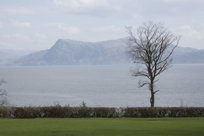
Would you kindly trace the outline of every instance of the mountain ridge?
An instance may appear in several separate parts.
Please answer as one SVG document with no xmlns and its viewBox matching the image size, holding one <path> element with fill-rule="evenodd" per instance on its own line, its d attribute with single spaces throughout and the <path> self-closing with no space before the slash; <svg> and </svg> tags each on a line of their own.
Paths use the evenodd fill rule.
<svg viewBox="0 0 204 136">
<path fill-rule="evenodd" d="M 54 45 L 50 48 L 46 50 L 42 50 L 38 52 L 32 53 L 28 55 L 24 56 L 14 62 L 15 65 L 68 65 L 97 64 L 114 64 L 129 63 L 129 60 L 127 52 L 128 41 L 127 38 L 119 38 L 121 39 L 103 41 L 97 42 L 87 42 L 68 39 L 60 39 L 56 41 Z M 173 54 L 174 63 L 180 63 L 184 64 L 195 63 L 204 63 L 204 50 L 200 50 L 192 48 L 186 47 L 178 47 L 175 51 L 174 56 Z"/>
</svg>

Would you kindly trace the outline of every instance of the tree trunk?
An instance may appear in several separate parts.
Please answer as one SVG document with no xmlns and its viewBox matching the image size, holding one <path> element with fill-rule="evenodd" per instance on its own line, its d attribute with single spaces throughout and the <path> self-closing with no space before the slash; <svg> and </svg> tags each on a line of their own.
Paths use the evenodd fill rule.
<svg viewBox="0 0 204 136">
<path fill-rule="evenodd" d="M 152 109 L 154 106 L 154 100 L 155 102 L 154 97 L 154 93 L 151 93 L 150 101 L 151 107 Z"/>
<path fill-rule="evenodd" d="M 154 81 L 152 80 L 151 79 L 149 88 L 151 93 L 150 102 L 152 109 L 154 106 L 155 101 L 154 94 Z"/>
</svg>

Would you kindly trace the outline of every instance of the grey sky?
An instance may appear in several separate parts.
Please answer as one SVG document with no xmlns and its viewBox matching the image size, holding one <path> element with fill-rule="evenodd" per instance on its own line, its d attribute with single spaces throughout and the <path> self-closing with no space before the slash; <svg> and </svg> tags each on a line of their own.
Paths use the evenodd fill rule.
<svg viewBox="0 0 204 136">
<path fill-rule="evenodd" d="M 190 47 L 204 49 L 204 0 L 0 0 L 0 49 L 46 49 L 51 47 L 57 39 L 62 38 L 86 41 L 97 41 L 120 38 L 128 36 L 125 30 L 125 26 L 133 26 L 137 27 L 146 21 L 161 22 L 172 31 L 176 34 L 182 35 L 180 46 Z"/>
</svg>

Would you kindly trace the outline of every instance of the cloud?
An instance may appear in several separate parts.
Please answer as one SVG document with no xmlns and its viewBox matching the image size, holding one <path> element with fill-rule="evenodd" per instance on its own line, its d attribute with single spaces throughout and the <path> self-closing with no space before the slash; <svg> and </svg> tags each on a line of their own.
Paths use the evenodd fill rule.
<svg viewBox="0 0 204 136">
<path fill-rule="evenodd" d="M 31 23 L 27 22 L 23 22 L 15 21 L 11 24 L 15 27 L 26 28 L 30 28 L 31 27 Z"/>
<path fill-rule="evenodd" d="M 193 40 L 197 39 L 200 40 L 204 38 L 203 35 L 204 34 L 200 31 L 194 28 L 189 25 L 184 25 L 182 26 L 181 26 L 177 28 L 172 30 L 174 32 L 177 34 L 181 35 L 183 38 L 188 39 L 195 39 Z"/>
<path fill-rule="evenodd" d="M 125 32 L 125 27 L 117 26 L 112 25 L 110 26 L 106 26 L 97 28 L 96 31 L 103 32 Z"/>
<path fill-rule="evenodd" d="M 0 28 L 3 28 L 3 25 L 1 21 L 0 24 Z"/>
<path fill-rule="evenodd" d="M 1 39 L 8 40 L 12 40 L 10 41 L 15 40 L 29 40 L 30 38 L 28 35 L 16 33 L 12 33 L 14 34 L 4 34 L 0 36 Z"/>
<path fill-rule="evenodd" d="M 72 26 L 68 26 L 60 24 L 56 26 L 59 27 L 57 28 L 63 31 L 70 34 L 70 33 L 73 34 L 78 34 L 80 31 L 81 30 L 77 27 Z"/>
<path fill-rule="evenodd" d="M 54 5 L 61 7 L 65 7 L 69 8 L 73 10 L 76 10 L 82 8 L 88 8 L 92 7 L 97 8 L 97 7 L 106 6 L 108 4 L 107 0 L 53 0 Z"/>
<path fill-rule="evenodd" d="M 30 9 L 26 8 L 25 8 L 19 7 L 21 8 L 2 8 L 0 11 L 7 14 L 12 14 L 17 15 L 15 14 L 20 15 L 29 15 L 34 14 L 34 11 Z"/>
<path fill-rule="evenodd" d="M 79 27 L 67 25 L 65 24 L 57 23 L 59 24 L 49 24 L 47 25 L 51 28 L 49 29 L 57 29 L 59 31 L 66 32 L 64 33 L 71 34 L 79 34 L 81 31 Z"/>
<path fill-rule="evenodd" d="M 48 35 L 43 33 L 36 33 L 35 36 L 37 39 L 43 39 L 44 40 L 48 38 Z"/>
<path fill-rule="evenodd" d="M 110 4 L 108 1 L 109 0 L 53 0 L 54 9 L 59 12 L 60 11 L 67 12 L 65 13 L 78 14 L 82 15 L 97 16 L 102 16 L 110 14 L 115 10 Z"/>
<path fill-rule="evenodd" d="M 9 20 L 2 20 L 4 21 L 0 22 L 0 28 L 3 28 L 5 30 L 11 29 L 12 28 L 14 32 L 16 28 L 18 31 L 18 27 L 19 28 L 23 29 L 22 28 L 28 29 L 26 28 L 31 28 L 32 26 L 33 25 L 29 22 L 25 21 Z"/>
<path fill-rule="evenodd" d="M 125 15 L 134 17 L 135 19 L 140 20 L 159 20 L 157 21 L 165 20 L 170 19 L 168 20 L 177 19 L 184 19 L 182 18 L 188 19 L 191 17 L 195 17 L 195 15 L 200 16 L 202 16 L 204 13 L 203 6 L 204 8 L 204 0 L 125 0 L 121 3 L 117 3 L 114 5 L 118 5 L 121 15 L 122 14 L 126 13 Z"/>
<path fill-rule="evenodd" d="M 202 0 L 163 0 L 164 2 L 173 3 L 184 3 L 188 2 L 186 3 L 193 2 L 195 3 L 196 2 L 204 3 L 204 1 Z"/>
<path fill-rule="evenodd" d="M 203 48 L 203 44 L 204 34 L 203 28 L 201 23 L 200 25 L 195 25 L 197 26 L 191 25 L 182 25 L 178 27 L 171 29 L 171 30 L 174 34 L 179 35 L 181 36 L 180 45 L 181 46 L 189 47 L 198 48 L 202 49 Z"/>
<path fill-rule="evenodd" d="M 129 25 L 138 26 L 147 21 L 161 22 L 165 24 L 170 28 L 174 28 L 174 32 L 179 35 L 182 35 L 181 42 L 186 41 L 184 46 L 192 46 L 194 45 L 203 49 L 204 37 L 204 20 L 202 17 L 204 13 L 203 6 L 204 8 L 204 0 L 47 0 L 43 1 L 41 0 L 21 1 L 17 2 L 3 1 L 0 0 L 0 28 L 1 30 L 0 35 L 4 35 L 4 38 L 7 37 L 3 42 L 10 44 L 13 48 L 31 46 L 34 48 L 41 48 L 49 47 L 53 42 L 59 38 L 67 38 L 88 41 L 93 41 L 119 38 L 127 35 L 126 31 L 124 27 Z M 0 37 L 1 43 L 3 38 Z M 12 35 L 14 34 L 22 34 L 20 35 Z M 198 43 L 194 44 L 195 40 Z M 17 40 L 11 40 L 11 38 L 15 39 Z"/>
</svg>

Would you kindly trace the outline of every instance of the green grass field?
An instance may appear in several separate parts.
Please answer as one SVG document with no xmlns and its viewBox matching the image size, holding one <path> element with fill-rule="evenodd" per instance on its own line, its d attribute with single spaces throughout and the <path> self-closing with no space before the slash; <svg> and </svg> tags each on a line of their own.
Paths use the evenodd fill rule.
<svg viewBox="0 0 204 136">
<path fill-rule="evenodd" d="M 118 118 L 114 119 L 114 118 L 107 119 L 99 118 L 95 118 L 63 119 L 53 119 L 46 118 L 42 119 L 0 119 L 0 136 L 138 136 L 196 136 L 204 136 L 204 118 L 163 118 L 145 119 L 141 118 L 137 119 L 133 118 Z"/>
</svg>

